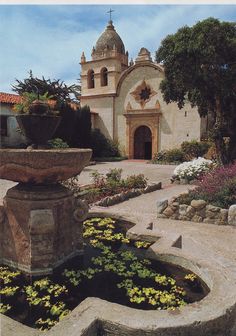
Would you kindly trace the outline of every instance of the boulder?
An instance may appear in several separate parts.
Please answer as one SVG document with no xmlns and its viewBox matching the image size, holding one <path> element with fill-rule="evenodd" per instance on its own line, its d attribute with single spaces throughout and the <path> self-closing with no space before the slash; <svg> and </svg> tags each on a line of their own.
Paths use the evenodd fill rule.
<svg viewBox="0 0 236 336">
<path fill-rule="evenodd" d="M 195 214 L 192 218 L 192 221 L 197 222 L 202 222 L 203 220 L 203 218 L 202 217 Z"/>
<path fill-rule="evenodd" d="M 181 204 L 179 207 L 179 212 L 180 216 L 186 216 L 186 212 L 188 207 L 189 206 L 185 204 Z"/>
<path fill-rule="evenodd" d="M 221 208 L 210 204 L 208 204 L 207 206 L 206 204 L 206 209 L 207 211 L 216 212 L 220 212 Z"/>
<path fill-rule="evenodd" d="M 219 218 L 218 225 L 227 225 L 228 223 L 228 209 L 221 209 L 220 212 Z"/>
<path fill-rule="evenodd" d="M 156 202 L 157 209 L 157 213 L 160 214 L 167 208 L 168 204 L 168 200 L 167 199 L 163 199 L 161 200 Z"/>
<path fill-rule="evenodd" d="M 163 214 L 167 216 L 168 218 L 172 216 L 174 212 L 169 205 L 163 212 Z"/>
<path fill-rule="evenodd" d="M 195 213 L 196 210 L 194 210 L 196 209 L 191 206 L 188 206 L 186 210 L 186 216 L 190 218 L 192 218 Z"/>
<path fill-rule="evenodd" d="M 206 205 L 207 204 L 206 201 L 202 200 L 192 200 L 191 202 L 191 206 L 196 209 L 203 209 Z"/>
<path fill-rule="evenodd" d="M 169 205 L 172 209 L 174 211 L 178 210 L 179 206 L 179 202 L 175 202 L 177 201 L 170 203 L 169 204 Z"/>
<path fill-rule="evenodd" d="M 236 226 L 236 204 L 232 205 L 229 207 L 228 216 L 228 224 L 231 225 Z"/>
</svg>

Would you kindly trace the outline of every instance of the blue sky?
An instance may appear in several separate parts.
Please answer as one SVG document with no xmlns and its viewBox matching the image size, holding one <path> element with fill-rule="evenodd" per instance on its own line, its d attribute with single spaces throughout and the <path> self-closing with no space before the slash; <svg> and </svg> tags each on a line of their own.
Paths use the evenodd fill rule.
<svg viewBox="0 0 236 336">
<path fill-rule="evenodd" d="M 110 9 L 110 5 L 0 5 L 0 40 L 1 44 L 0 65 L 0 91 L 11 92 L 11 84 L 15 84 L 15 78 L 22 80 L 27 77 L 30 68 L 35 76 L 63 80 L 67 84 L 74 84 L 80 76 L 80 57 L 83 50 L 88 60 L 91 54 L 91 50 L 96 41 L 105 28 L 109 18 L 106 12 Z M 135 58 L 141 47 L 146 47 L 154 54 L 163 38 L 168 34 L 174 33 L 184 25 L 192 25 L 198 21 L 211 16 L 226 21 L 236 21 L 236 5 L 111 5 L 114 10 L 113 17 L 114 25 L 131 57 Z"/>
</svg>

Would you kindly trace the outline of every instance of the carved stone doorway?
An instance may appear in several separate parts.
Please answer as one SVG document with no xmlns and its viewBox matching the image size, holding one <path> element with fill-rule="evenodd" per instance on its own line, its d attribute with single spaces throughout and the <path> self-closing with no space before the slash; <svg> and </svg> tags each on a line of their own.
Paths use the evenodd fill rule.
<svg viewBox="0 0 236 336">
<path fill-rule="evenodd" d="M 134 159 L 143 159 L 150 160 L 152 157 L 152 134 L 150 129 L 146 126 L 140 126 L 135 130 L 134 137 Z"/>
</svg>

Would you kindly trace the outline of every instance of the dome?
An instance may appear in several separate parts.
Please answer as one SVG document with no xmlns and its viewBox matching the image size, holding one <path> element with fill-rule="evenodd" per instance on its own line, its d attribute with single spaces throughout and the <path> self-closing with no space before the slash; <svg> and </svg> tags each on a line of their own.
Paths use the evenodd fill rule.
<svg viewBox="0 0 236 336">
<path fill-rule="evenodd" d="M 96 43 L 95 50 L 95 52 L 102 52 L 105 50 L 111 50 L 116 49 L 118 53 L 123 54 L 125 54 L 125 48 L 123 42 L 120 37 L 117 33 L 113 25 L 112 21 L 109 21 L 108 25 L 107 25 L 106 29 L 99 38 Z"/>
</svg>

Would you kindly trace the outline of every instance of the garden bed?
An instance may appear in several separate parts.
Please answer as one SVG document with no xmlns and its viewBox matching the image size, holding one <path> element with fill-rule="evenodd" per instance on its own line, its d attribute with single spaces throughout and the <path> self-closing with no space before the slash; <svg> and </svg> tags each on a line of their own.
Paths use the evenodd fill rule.
<svg viewBox="0 0 236 336">
<path fill-rule="evenodd" d="M 88 204 L 102 206 L 110 206 L 122 202 L 131 198 L 136 197 L 142 194 L 152 192 L 161 189 L 161 182 L 148 184 L 147 180 L 143 174 L 133 175 L 129 176 L 125 179 L 121 178 L 122 169 L 110 169 L 106 175 L 101 174 L 96 171 L 92 174 L 93 182 L 91 185 L 81 189 L 78 182 L 76 178 L 71 179 L 63 183 L 66 187 L 70 188 L 74 193 L 76 197 L 85 200 Z"/>
</svg>

